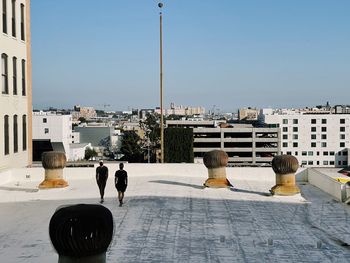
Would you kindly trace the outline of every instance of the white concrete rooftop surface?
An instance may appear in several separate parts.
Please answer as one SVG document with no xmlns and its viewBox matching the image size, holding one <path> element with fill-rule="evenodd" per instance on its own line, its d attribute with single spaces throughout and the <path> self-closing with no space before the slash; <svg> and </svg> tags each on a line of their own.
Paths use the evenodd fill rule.
<svg viewBox="0 0 350 263">
<path fill-rule="evenodd" d="M 107 183 L 105 201 L 103 205 L 110 209 L 113 215 L 115 227 L 113 240 L 107 253 L 107 262 L 292 262 L 350 262 L 350 208 L 307 182 L 299 184 L 303 194 L 289 197 L 269 196 L 269 190 L 275 183 L 275 178 L 271 168 L 227 168 L 228 177 L 235 189 L 203 189 L 202 185 L 207 177 L 206 167 L 199 164 L 176 164 L 170 165 L 125 164 L 129 177 L 129 184 L 125 198 L 126 204 L 119 208 L 113 181 L 117 165 L 108 164 L 110 175 Z M 94 168 L 65 168 L 65 175 L 70 186 L 62 189 L 38 190 L 37 186 L 42 181 L 44 172 L 42 168 L 15 169 L 0 186 L 0 263 L 49 263 L 58 261 L 58 257 L 51 244 L 48 232 L 49 220 L 58 206 L 70 204 L 89 203 L 97 204 L 99 200 L 99 193 L 94 177 Z"/>
</svg>

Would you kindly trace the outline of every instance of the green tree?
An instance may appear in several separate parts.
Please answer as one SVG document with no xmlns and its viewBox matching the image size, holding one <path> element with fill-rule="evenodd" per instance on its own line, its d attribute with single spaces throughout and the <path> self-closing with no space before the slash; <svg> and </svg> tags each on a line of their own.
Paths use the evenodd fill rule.
<svg viewBox="0 0 350 263">
<path fill-rule="evenodd" d="M 165 144 L 164 153 L 164 158 L 166 163 L 182 163 L 180 162 L 192 163 L 194 162 L 193 141 L 193 128 L 166 128 L 164 135 L 164 146 Z"/>
<path fill-rule="evenodd" d="M 97 152 L 92 148 L 87 147 L 85 150 L 85 154 L 84 158 L 85 160 L 89 160 L 90 158 L 95 157 L 97 156 Z"/>
<path fill-rule="evenodd" d="M 126 131 L 123 133 L 120 151 L 124 155 L 122 159 L 123 160 L 125 160 L 129 162 L 143 162 L 144 158 L 143 159 L 143 154 L 141 146 L 141 139 L 137 134 L 135 131 Z"/>
<path fill-rule="evenodd" d="M 148 147 L 150 148 L 150 158 L 151 162 L 155 162 L 156 160 L 156 149 L 160 149 L 160 115 L 155 113 L 154 114 L 148 113 L 145 120 L 141 120 L 139 124 L 141 129 L 145 132 L 145 137 L 142 143 L 143 144 L 144 154 L 147 155 Z"/>
</svg>

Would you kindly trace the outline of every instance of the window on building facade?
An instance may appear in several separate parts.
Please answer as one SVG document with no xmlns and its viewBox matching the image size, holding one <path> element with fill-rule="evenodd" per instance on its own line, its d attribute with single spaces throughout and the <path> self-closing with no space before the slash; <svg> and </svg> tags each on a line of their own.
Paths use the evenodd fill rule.
<svg viewBox="0 0 350 263">
<path fill-rule="evenodd" d="M 322 127 L 321 130 L 322 132 L 326 132 L 327 131 L 327 127 Z"/>
<path fill-rule="evenodd" d="M 316 134 L 311 134 L 311 139 L 316 139 Z"/>
<path fill-rule="evenodd" d="M 308 161 L 308 165 L 313 165 L 313 161 Z"/>
<path fill-rule="evenodd" d="M 293 119 L 293 124 L 298 124 L 298 119 Z"/>
<path fill-rule="evenodd" d="M 293 139 L 297 140 L 298 138 L 298 134 L 293 134 Z"/>
<path fill-rule="evenodd" d="M 288 119 L 283 119 L 282 123 L 284 124 L 288 124 Z"/>
<path fill-rule="evenodd" d="M 13 64 L 13 94 L 16 95 L 17 95 L 17 58 L 15 57 L 13 57 L 13 62 L 12 60 Z"/>
<path fill-rule="evenodd" d="M 320 154 L 320 152 L 318 150 L 316 154 L 317 154 L 318 157 Z"/>
<path fill-rule="evenodd" d="M 347 156 L 348 154 L 349 153 L 345 150 L 344 152 L 343 150 L 343 156 Z"/>
<path fill-rule="evenodd" d="M 285 154 L 290 155 L 292 154 L 291 151 L 286 151 L 288 152 Z"/>
<path fill-rule="evenodd" d="M 316 147 L 316 142 L 312 142 L 311 145 L 311 147 L 314 147 L 312 148 Z"/>
<path fill-rule="evenodd" d="M 22 118 L 22 148 L 24 152 L 27 148 L 27 118 L 26 120 L 27 116 L 25 115 L 23 115 Z"/>
<path fill-rule="evenodd" d="M 345 119 L 340 119 L 340 124 L 345 124 Z"/>
<path fill-rule="evenodd" d="M 330 165 L 334 165 L 334 161 L 330 161 L 329 163 Z"/>
<path fill-rule="evenodd" d="M 341 165 L 341 161 L 338 161 L 338 165 Z"/>
<path fill-rule="evenodd" d="M 295 152 L 295 156 L 298 156 L 298 152 L 296 150 Z"/>
<path fill-rule="evenodd" d="M 325 124 L 327 123 L 327 119 L 322 119 L 322 122 L 320 123 Z"/>
<path fill-rule="evenodd" d="M 287 142 L 283 142 L 283 147 L 288 147 L 288 143 Z"/>
<path fill-rule="evenodd" d="M 25 24 L 24 20 L 25 22 L 24 13 L 25 13 L 24 4 L 22 4 L 20 5 L 21 19 L 21 40 L 23 40 L 24 42 L 25 38 Z"/>
<path fill-rule="evenodd" d="M 16 0 L 12 0 L 12 36 L 15 37 L 16 37 Z"/>
<path fill-rule="evenodd" d="M 288 127 L 283 127 L 282 130 L 284 132 L 288 132 Z"/>
<path fill-rule="evenodd" d="M 313 156 L 313 152 L 312 151 L 308 151 L 308 156 Z"/>
<path fill-rule="evenodd" d="M 326 134 L 322 134 L 321 137 L 321 139 L 327 139 L 327 135 Z"/>
<path fill-rule="evenodd" d="M 298 127 L 293 127 L 293 132 L 298 132 Z"/>
<path fill-rule="evenodd" d="M 2 81 L 1 80 L 2 88 L 2 94 L 9 94 L 8 81 L 8 57 L 4 52 L 1 56 L 1 65 Z"/>
<path fill-rule="evenodd" d="M 296 142 L 294 142 L 293 145 L 293 147 L 298 147 L 298 143 Z"/>
<path fill-rule="evenodd" d="M 301 164 L 303 165 L 307 165 L 307 161 L 303 160 L 302 160 Z"/>
<path fill-rule="evenodd" d="M 323 161 L 323 165 L 328 165 L 328 161 Z"/>
<path fill-rule="evenodd" d="M 9 154 L 9 117 L 10 116 L 6 115 L 4 117 L 4 154 L 7 155 Z"/>
<path fill-rule="evenodd" d="M 43 118 L 43 123 L 47 123 L 47 118 Z"/>
<path fill-rule="evenodd" d="M 334 157 L 335 153 L 334 151 L 330 151 L 329 153 L 332 157 L 333 155 Z"/>
<path fill-rule="evenodd" d="M 343 161 L 343 165 L 347 165 L 349 163 L 347 161 Z"/>
<path fill-rule="evenodd" d="M 340 139 L 345 139 L 345 134 L 340 134 Z"/>
<path fill-rule="evenodd" d="M 345 147 L 345 142 L 340 142 L 340 147 Z"/>
<path fill-rule="evenodd" d="M 311 132 L 316 132 L 316 127 L 311 127 Z"/>
<path fill-rule="evenodd" d="M 326 142 L 322 142 L 321 145 L 321 147 L 327 147 L 327 143 Z"/>
<path fill-rule="evenodd" d="M 316 124 L 316 119 L 311 119 L 311 124 Z"/>
<path fill-rule="evenodd" d="M 323 154 L 324 156 L 328 156 L 328 151 L 324 151 Z"/>
<path fill-rule="evenodd" d="M 7 0 L 2 0 L 2 21 L 3 29 L 3 33 L 6 33 L 7 35 L 7 6 L 6 4 Z"/>
<path fill-rule="evenodd" d="M 15 115 L 13 117 L 13 134 L 14 152 L 17 153 L 18 151 L 18 117 L 19 116 Z"/>
<path fill-rule="evenodd" d="M 345 132 L 345 127 L 340 127 L 340 132 Z"/>
<path fill-rule="evenodd" d="M 25 96 L 26 94 L 26 62 L 23 58 L 22 60 L 22 64 L 21 62 L 22 68 L 22 95 Z"/>
<path fill-rule="evenodd" d="M 288 135 L 287 134 L 283 134 L 283 139 L 288 139 Z"/>
<path fill-rule="evenodd" d="M 307 152 L 306 151 L 302 151 L 302 156 L 306 156 L 307 154 Z"/>
<path fill-rule="evenodd" d="M 319 165 L 319 161 L 315 162 L 318 164 L 316 165 Z"/>
<path fill-rule="evenodd" d="M 48 134 L 49 132 L 49 128 L 45 128 L 44 131 L 45 134 Z"/>
</svg>

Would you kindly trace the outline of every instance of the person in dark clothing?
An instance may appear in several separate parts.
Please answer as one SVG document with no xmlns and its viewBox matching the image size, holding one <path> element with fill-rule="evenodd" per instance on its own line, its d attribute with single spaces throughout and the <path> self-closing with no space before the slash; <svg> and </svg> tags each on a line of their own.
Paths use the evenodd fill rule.
<svg viewBox="0 0 350 263">
<path fill-rule="evenodd" d="M 126 190 L 128 183 L 128 178 L 127 173 L 124 169 L 123 171 L 124 165 L 125 164 L 121 163 L 119 165 L 119 170 L 115 172 L 115 186 L 118 192 L 119 206 L 122 206 L 123 203 L 124 193 Z"/>
<path fill-rule="evenodd" d="M 97 184 L 99 188 L 101 200 L 100 199 L 100 203 L 103 203 L 104 201 L 104 193 L 106 184 L 108 177 L 108 168 L 105 166 L 104 165 L 102 160 L 101 159 L 99 163 L 100 165 L 100 166 L 96 168 L 96 178 Z"/>
</svg>

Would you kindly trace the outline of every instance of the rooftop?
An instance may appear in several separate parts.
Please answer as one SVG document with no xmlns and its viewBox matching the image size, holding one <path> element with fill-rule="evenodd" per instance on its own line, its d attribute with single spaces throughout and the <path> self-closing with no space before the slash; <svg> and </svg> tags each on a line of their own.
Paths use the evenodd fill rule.
<svg viewBox="0 0 350 263">
<path fill-rule="evenodd" d="M 350 232 L 349 228 L 350 208 L 314 186 L 306 182 L 298 183 L 303 194 L 289 197 L 269 196 L 269 190 L 275 183 L 275 178 L 271 168 L 227 168 L 228 177 L 235 189 L 210 189 L 201 187 L 207 176 L 206 168 L 201 164 L 126 164 L 125 168 L 129 175 L 129 186 L 126 193 L 126 204 L 118 208 L 117 195 L 113 185 L 113 174 L 118 165 L 107 163 L 110 173 L 106 189 L 105 206 L 110 209 L 114 217 L 115 228 L 113 241 L 107 253 L 107 262 L 348 262 L 350 255 Z M 0 257 L 5 263 L 57 262 L 58 257 L 51 244 L 48 232 L 49 220 L 58 206 L 69 204 L 98 203 L 98 190 L 94 177 L 94 168 L 65 168 L 64 172 L 69 185 L 66 189 L 38 190 L 37 185 L 42 181 L 44 173 L 43 168 L 13 169 L 1 174 L 4 183 L 0 187 Z"/>
</svg>

